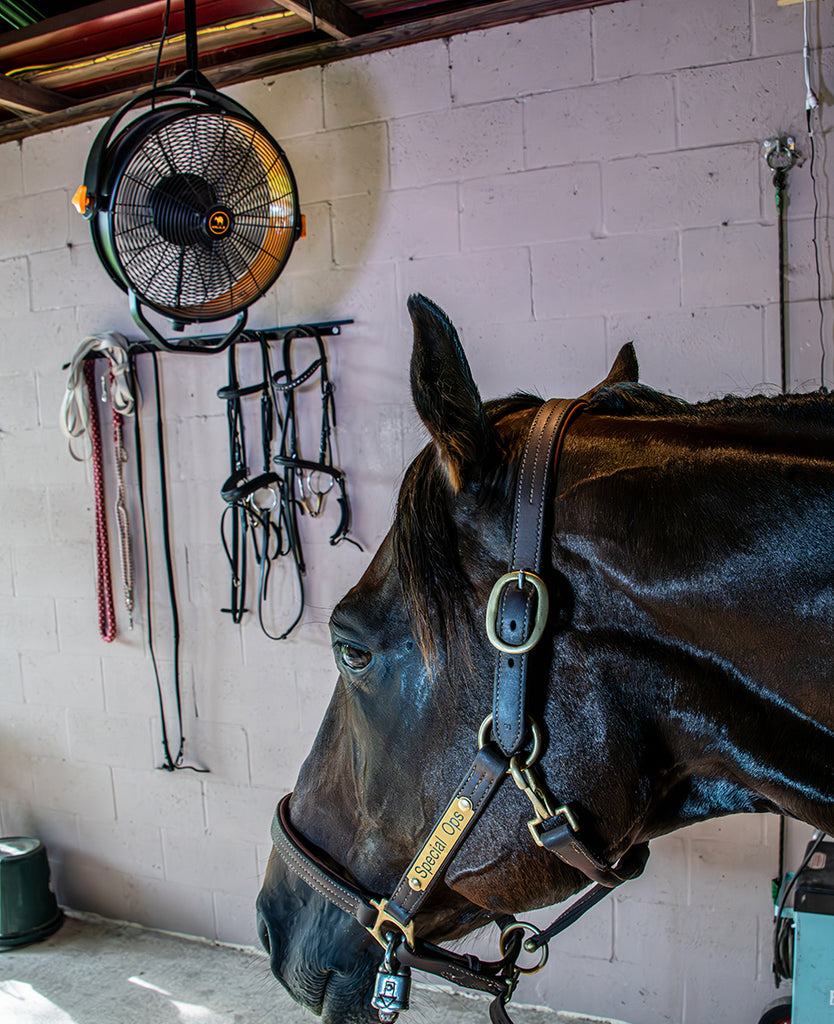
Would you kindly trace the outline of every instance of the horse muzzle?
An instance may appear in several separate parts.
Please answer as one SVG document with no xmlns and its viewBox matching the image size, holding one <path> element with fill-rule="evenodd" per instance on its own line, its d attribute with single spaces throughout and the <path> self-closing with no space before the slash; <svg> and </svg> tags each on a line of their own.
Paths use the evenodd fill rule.
<svg viewBox="0 0 834 1024">
<path fill-rule="evenodd" d="M 378 1024 L 378 1016 L 370 1001 L 382 950 L 363 928 L 285 870 L 280 859 L 272 856 L 257 903 L 257 923 L 260 939 L 269 956 L 271 971 L 294 1000 L 321 1018 L 326 1024 Z"/>
</svg>

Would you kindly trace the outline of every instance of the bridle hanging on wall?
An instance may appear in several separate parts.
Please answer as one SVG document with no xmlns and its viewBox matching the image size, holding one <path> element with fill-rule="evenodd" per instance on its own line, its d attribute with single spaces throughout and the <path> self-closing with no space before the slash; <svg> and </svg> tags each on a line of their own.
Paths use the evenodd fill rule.
<svg viewBox="0 0 834 1024">
<path fill-rule="evenodd" d="M 292 328 L 284 334 L 282 350 L 283 368 L 273 373 L 268 340 L 261 332 L 249 332 L 240 339 L 258 342 L 261 356 L 261 379 L 256 384 L 241 386 L 237 366 L 237 342 L 229 346 L 229 383 L 218 391 L 218 397 L 227 402 L 231 472 L 220 491 L 227 506 L 221 518 L 221 538 L 231 570 L 230 605 L 223 609 L 238 624 L 246 611 L 248 537 L 258 569 L 257 612 L 260 628 L 269 639 L 285 640 L 300 622 L 305 605 L 304 578 L 306 569 L 298 521 L 299 511 L 315 519 L 323 513 L 327 494 L 337 486 L 340 520 L 330 539 L 331 546 L 346 540 L 359 546 L 349 535 L 350 509 L 344 475 L 333 464 L 332 429 L 335 424 L 334 388 L 328 372 L 328 360 L 322 333 L 315 325 Z M 265 608 L 272 565 L 278 557 L 291 557 L 298 596 L 296 615 L 280 632 L 272 632 L 265 622 Z M 296 392 L 304 385 L 318 380 L 321 399 L 321 418 L 318 459 L 314 461 L 301 457 Z M 242 398 L 259 397 L 261 473 L 251 476 L 247 460 L 243 405 Z M 295 375 L 292 359 L 293 342 L 304 337 L 314 340 L 318 355 L 304 370 Z M 277 431 L 277 454 L 272 452 Z"/>
<path fill-rule="evenodd" d="M 231 457 L 237 467 L 231 478 L 239 477 L 238 487 L 248 489 L 240 470 L 245 470 L 245 438 L 240 398 L 257 393 L 261 395 L 262 464 L 269 466 L 276 415 L 282 431 L 281 454 L 292 451 L 284 439 L 295 436 L 295 407 L 281 415 L 277 397 L 281 388 L 290 394 L 321 367 L 323 397 L 332 409 L 332 385 L 327 374 L 323 335 L 340 335 L 342 325 L 352 321 L 333 321 L 325 323 L 248 332 L 222 348 L 229 348 L 230 386 L 220 390 L 229 404 Z M 148 586 L 148 637 L 160 706 L 164 769 L 171 771 L 185 768 L 197 771 L 207 770 L 184 763 L 185 743 L 180 678 L 180 623 L 175 581 L 170 525 L 161 388 L 157 346 L 142 342 L 129 345 L 132 374 L 136 380 L 136 356 L 149 351 L 152 360 L 156 401 L 156 440 L 159 465 L 160 497 L 165 569 L 172 629 L 174 690 L 179 734 L 176 752 L 169 742 L 159 666 L 155 651 L 152 613 Z M 261 509 L 257 517 L 249 502 L 246 523 L 237 518 L 237 549 L 232 545 L 231 551 L 245 552 L 246 529 L 250 532 L 261 569 L 259 587 L 259 618 L 266 634 L 270 636 L 263 624 L 263 608 L 272 560 L 282 552 L 282 536 L 290 536 L 286 523 L 291 525 L 296 549 L 300 552 L 300 541 L 294 518 L 295 506 L 291 490 L 286 485 L 287 500 L 275 518 L 271 508 Z M 237 381 L 236 352 L 238 345 L 250 342 L 259 346 L 263 371 L 262 382 L 242 389 Z M 314 336 L 319 346 L 320 360 L 294 379 L 288 362 L 293 338 Z M 135 442 L 147 579 L 151 572 L 147 530 L 140 417 L 135 420 Z M 331 539 L 332 545 L 345 538 L 351 523 L 344 475 L 331 465 L 318 467 L 338 478 L 340 489 L 341 522 Z M 272 374 L 270 361 L 270 342 L 283 340 L 285 370 Z M 178 353 L 207 352 L 216 339 L 189 339 L 175 347 Z M 245 612 L 243 587 L 235 599 L 233 619 L 239 622 Z M 273 486 L 273 481 L 261 473 L 261 483 L 254 488 L 249 480 L 249 493 L 255 494 L 259 488 Z M 329 439 L 332 419 L 327 414 L 327 443 L 321 450 L 330 458 Z M 284 636 L 299 622 L 303 611 L 303 588 L 302 601 L 296 618 Z M 260 530 L 260 541 L 255 543 L 253 525 Z M 295 459 L 297 466 L 305 466 L 304 460 Z M 286 475 L 290 486 L 291 471 L 287 468 Z M 245 495 L 238 495 L 233 501 L 241 501 Z"/>
</svg>

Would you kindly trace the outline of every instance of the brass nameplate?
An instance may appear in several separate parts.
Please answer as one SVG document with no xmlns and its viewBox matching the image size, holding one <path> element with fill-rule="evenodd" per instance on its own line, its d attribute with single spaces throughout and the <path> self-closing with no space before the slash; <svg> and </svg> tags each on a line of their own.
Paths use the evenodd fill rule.
<svg viewBox="0 0 834 1024">
<path fill-rule="evenodd" d="M 423 889 L 444 865 L 452 850 L 456 840 L 475 814 L 470 800 L 456 798 L 450 803 L 437 826 L 415 858 L 408 872 L 409 879 L 419 880 L 419 888 Z"/>
</svg>

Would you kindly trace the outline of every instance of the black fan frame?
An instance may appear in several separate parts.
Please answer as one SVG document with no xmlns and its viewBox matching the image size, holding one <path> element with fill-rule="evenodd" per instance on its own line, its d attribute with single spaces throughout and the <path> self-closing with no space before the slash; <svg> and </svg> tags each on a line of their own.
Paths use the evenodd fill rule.
<svg viewBox="0 0 834 1024">
<path fill-rule="evenodd" d="M 89 203 L 85 216 L 89 219 L 94 247 L 109 276 L 129 296 L 132 311 L 143 330 L 152 334 L 154 340 L 168 348 L 141 313 L 141 303 L 170 320 L 177 329 L 188 323 L 213 321 L 238 314 L 239 319 L 233 331 L 236 337 L 245 323 L 246 309 L 270 288 L 284 268 L 302 228 L 297 186 L 291 166 L 281 146 L 249 111 L 235 101 L 217 91 L 199 71 L 188 70 L 171 84 L 146 91 L 136 96 L 113 115 L 99 132 L 89 153 L 84 180 Z M 112 202 L 117 198 L 122 175 L 135 155 L 149 138 L 177 120 L 197 114 L 223 116 L 230 115 L 243 122 L 262 137 L 275 151 L 282 163 L 282 170 L 291 184 L 292 223 L 290 241 L 282 259 L 257 295 L 219 315 L 211 312 L 203 316 L 191 309 L 187 313 L 171 306 L 161 306 L 140 293 L 119 260 L 113 234 Z M 126 116 L 139 105 L 152 101 L 153 105 L 116 133 Z"/>
</svg>

